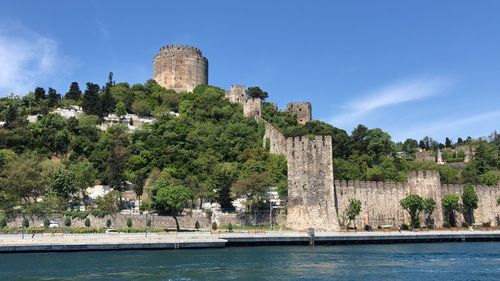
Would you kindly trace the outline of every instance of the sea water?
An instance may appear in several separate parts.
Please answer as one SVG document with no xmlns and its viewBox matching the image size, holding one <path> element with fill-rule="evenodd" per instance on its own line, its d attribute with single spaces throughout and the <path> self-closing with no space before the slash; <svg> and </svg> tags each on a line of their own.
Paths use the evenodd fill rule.
<svg viewBox="0 0 500 281">
<path fill-rule="evenodd" d="M 215 249 L 171 250 L 81 252 L 33 253 L 0 254 L 0 280 L 405 280 L 409 281 L 424 280 L 500 280 L 500 242 L 489 242 L 485 243 L 445 243 L 411 244 L 356 245 L 320 246 L 286 246 L 234 247 Z"/>
</svg>

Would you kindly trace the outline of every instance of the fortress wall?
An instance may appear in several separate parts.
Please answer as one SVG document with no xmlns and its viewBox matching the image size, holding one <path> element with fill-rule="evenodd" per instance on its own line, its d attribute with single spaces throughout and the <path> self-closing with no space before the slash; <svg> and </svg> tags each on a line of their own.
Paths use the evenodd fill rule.
<svg viewBox="0 0 500 281">
<path fill-rule="evenodd" d="M 356 221 L 356 225 L 359 227 L 367 223 L 374 227 L 385 225 L 391 225 L 397 227 L 404 223 L 408 224 L 410 219 L 407 213 L 400 205 L 400 201 L 410 194 L 416 194 L 424 198 L 433 198 L 437 203 L 437 207 L 433 214 L 434 223 L 438 226 L 442 226 L 443 221 L 442 216 L 440 179 L 438 171 L 416 171 L 409 174 L 406 183 L 365 181 L 335 181 L 339 212 L 339 218 L 349 205 L 349 199 L 359 199 L 362 203 L 362 210 L 360 215 Z M 421 214 L 421 223 L 425 221 L 424 214 Z"/>
<path fill-rule="evenodd" d="M 263 140 L 263 146 L 268 147 L 271 154 L 277 154 L 286 155 L 287 141 L 283 134 L 271 124 L 262 118 L 258 118 L 258 122 L 265 124 L 265 132 Z"/>
<path fill-rule="evenodd" d="M 315 136 L 313 140 L 308 137 L 293 137 L 287 139 L 288 181 L 288 205 L 287 226 L 293 229 L 306 229 L 310 227 L 320 230 L 330 231 L 339 229 L 337 214 L 335 208 L 333 178 L 332 147 L 332 140 L 330 136 Z"/>
<path fill-rule="evenodd" d="M 407 194 L 407 185 L 402 183 L 388 182 L 362 181 L 335 181 L 335 186 L 337 195 L 339 214 L 339 219 L 349 204 L 349 199 L 357 199 L 361 201 L 362 205 L 361 212 L 355 223 L 358 228 L 362 227 L 367 223 L 373 227 L 385 225 L 392 225 L 395 227 L 399 226 L 401 222 L 405 222 L 409 221 L 407 214 L 400 206 L 400 200 L 404 198 Z"/>
<path fill-rule="evenodd" d="M 500 206 L 497 206 L 496 202 L 500 195 L 500 185 L 494 186 L 482 186 L 480 185 L 475 187 L 476 192 L 479 198 L 478 207 L 474 212 L 474 222 L 481 223 L 490 222 L 493 227 L 493 225 L 498 226 L 500 225 L 499 217 L 500 213 Z M 463 184 L 443 184 L 441 188 L 442 192 L 442 196 L 448 193 L 456 194 L 460 196 L 460 203 L 462 203 L 461 198 L 463 191 Z M 461 213 L 456 216 L 457 221 L 459 225 L 463 222 L 465 222 L 465 217 Z"/>
</svg>

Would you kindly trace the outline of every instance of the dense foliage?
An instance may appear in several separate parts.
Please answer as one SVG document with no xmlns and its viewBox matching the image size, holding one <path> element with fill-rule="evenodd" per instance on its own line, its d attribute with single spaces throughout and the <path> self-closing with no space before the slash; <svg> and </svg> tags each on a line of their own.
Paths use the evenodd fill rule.
<svg viewBox="0 0 500 281">
<path fill-rule="evenodd" d="M 109 185 L 116 191 L 99 199 L 89 212 L 97 216 L 113 215 L 122 208 L 121 192 L 133 185 L 133 189 L 139 197 L 146 191 L 162 195 L 162 189 L 179 191 L 183 199 L 179 204 L 189 207 L 199 206 L 204 202 L 217 202 L 225 209 L 233 209 L 231 202 L 237 196 L 246 196 L 249 209 L 267 207 L 262 202 L 268 198 L 268 186 L 276 187 L 281 196 L 287 197 L 287 166 L 285 157 L 272 155 L 262 148 L 263 127 L 252 118 L 244 118 L 240 105 L 230 104 L 224 97 L 224 90 L 215 87 L 199 86 L 191 93 L 175 93 L 160 86 L 152 80 L 142 84 L 115 83 L 111 72 L 106 84 L 102 87 L 94 83 L 87 83 L 84 90 L 74 81 L 63 97 L 55 89 L 37 87 L 33 92 L 19 99 L 0 98 L 0 121 L 5 122 L 0 128 L 0 218 L 22 214 L 29 217 L 48 217 L 52 213 L 64 213 L 70 209 L 89 203 L 85 189 L 97 183 Z M 321 121 L 314 121 L 299 125 L 294 115 L 279 110 L 271 103 L 263 103 L 263 116 L 287 136 L 330 135 L 333 140 L 334 174 L 337 179 L 351 180 L 404 181 L 409 171 L 420 169 L 438 169 L 444 183 L 464 183 L 496 185 L 500 178 L 500 135 L 494 133 L 489 138 L 458 140 L 454 144 L 449 138 L 441 145 L 427 136 L 419 141 L 410 139 L 397 143 L 393 142 L 389 134 L 377 128 L 371 129 L 359 124 L 350 134 Z M 156 122 L 131 132 L 125 126 L 112 126 L 103 131 L 98 127 L 110 112 L 122 117 L 128 114 L 156 118 Z M 435 151 L 440 148 L 449 165 L 441 165 L 431 162 L 413 162 L 418 148 Z M 167 198 L 152 196 L 153 200 L 142 200 L 141 210 L 151 210 L 175 214 L 180 210 L 172 212 L 171 201 L 161 208 L 158 200 Z M 52 111 L 59 107 L 81 106 L 85 114 L 66 119 Z M 269 95 L 257 86 L 249 89 L 251 96 L 265 98 Z M 466 164 L 462 162 L 465 157 L 464 147 L 475 151 L 474 159 Z M 162 187 L 153 188 L 158 181 L 165 183 Z"/>
<path fill-rule="evenodd" d="M 125 83 L 108 82 L 104 88 L 89 82 L 83 96 L 77 84 L 72 83 L 68 96 L 48 107 L 47 96 L 38 88 L 39 95 L 30 94 L 22 99 L 0 99 L 0 116 L 12 115 L 8 125 L 0 129 L 0 209 L 9 217 L 21 212 L 29 216 L 45 217 L 51 213 L 62 212 L 67 208 L 87 203 L 85 189 L 96 183 L 108 184 L 117 191 L 123 191 L 132 183 L 138 196 L 160 178 L 173 186 L 183 186 L 190 193 L 185 206 L 196 206 L 204 202 L 219 202 L 224 209 L 233 209 L 231 202 L 236 194 L 231 191 L 234 184 L 247 181 L 259 174 L 266 178 L 268 186 L 276 186 L 282 194 L 286 194 L 286 160 L 280 156 L 272 156 L 262 148 L 263 127 L 252 118 L 245 118 L 237 106 L 224 99 L 224 90 L 208 86 L 197 87 L 193 93 L 176 93 L 158 86 L 153 80 L 141 85 L 130 86 Z M 141 116 L 154 116 L 158 121 L 134 131 L 128 131 L 125 127 L 112 126 L 105 131 L 99 130 L 98 126 L 107 112 L 115 112 L 121 105 L 126 108 L 118 109 Z M 97 213 L 104 215 L 118 212 L 121 193 L 111 193 L 97 201 Z M 66 119 L 55 113 L 50 113 L 56 106 L 81 105 L 87 114 L 74 118 Z M 39 114 L 38 120 L 32 124 L 25 121 L 28 114 Z M 262 199 L 268 190 L 262 190 L 256 196 Z M 144 201 L 145 210 L 152 202 Z M 174 116 L 169 112 L 178 112 L 179 116 Z M 14 108 L 14 114 L 9 113 Z"/>
</svg>

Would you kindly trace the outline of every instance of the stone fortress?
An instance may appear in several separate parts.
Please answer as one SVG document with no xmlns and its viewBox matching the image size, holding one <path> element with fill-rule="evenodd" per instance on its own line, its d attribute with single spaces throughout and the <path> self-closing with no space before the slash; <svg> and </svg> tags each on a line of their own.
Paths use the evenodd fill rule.
<svg viewBox="0 0 500 281">
<path fill-rule="evenodd" d="M 439 172 L 434 170 L 415 171 L 408 174 L 406 182 L 342 181 L 334 180 L 332 144 L 331 136 L 320 136 L 286 137 L 276 128 L 262 117 L 262 99 L 249 97 L 245 87 L 241 85 L 232 85 L 225 95 L 230 102 L 242 104 L 244 116 L 253 117 L 260 123 L 265 125 L 263 144 L 273 154 L 283 155 L 287 158 L 288 182 L 287 228 L 302 230 L 310 227 L 323 231 L 335 231 L 340 229 L 339 219 L 349 204 L 349 199 L 359 199 L 362 203 L 361 215 L 355 221 L 357 226 L 368 224 L 374 227 L 380 226 L 396 227 L 410 220 L 406 211 L 401 208 L 399 201 L 410 194 L 417 194 L 425 198 L 433 198 L 437 203 L 437 207 L 432 216 L 436 227 L 442 227 L 444 222 L 441 204 L 442 196 L 447 193 L 462 194 L 463 184 L 441 184 Z M 500 185 L 495 187 L 487 186 L 475 186 L 480 201 L 474 213 L 475 222 L 482 223 L 488 222 L 492 225 L 500 225 L 499 216 L 500 211 L 496 204 L 496 200 L 500 195 Z M 191 63 L 184 67 L 182 72 L 168 72 L 169 81 L 175 81 L 175 87 L 160 81 L 165 78 L 157 78 L 157 56 L 155 60 L 155 80 L 166 88 L 192 90 L 196 83 L 207 84 L 207 80 L 201 83 L 175 76 L 194 72 L 200 67 Z M 312 120 L 312 105 L 308 102 L 295 102 L 287 104 L 285 111 L 296 114 L 298 124 L 305 124 Z M 161 58 L 161 65 L 175 65 L 178 58 L 174 55 Z M 463 216 L 457 216 L 457 223 L 464 222 Z M 208 61 L 204 65 L 204 71 L 208 71 Z M 202 56 L 198 49 L 194 49 L 198 55 Z M 429 154 L 421 158 L 432 158 Z M 425 221 L 422 213 L 421 222 Z M 160 54 L 166 49 L 162 48 Z"/>
<path fill-rule="evenodd" d="M 155 56 L 153 62 L 154 66 L 153 73 L 153 78 L 160 86 L 180 92 L 189 92 L 199 85 L 204 85 L 208 84 L 208 61 L 202 54 L 200 50 L 194 47 L 185 45 L 167 45 L 159 49 L 159 54 Z"/>
</svg>

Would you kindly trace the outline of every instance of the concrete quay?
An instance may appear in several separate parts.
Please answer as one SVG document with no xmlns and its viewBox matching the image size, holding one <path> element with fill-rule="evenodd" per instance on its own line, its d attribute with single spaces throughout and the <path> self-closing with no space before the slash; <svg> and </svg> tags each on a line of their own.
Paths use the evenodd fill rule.
<svg viewBox="0 0 500 281">
<path fill-rule="evenodd" d="M 209 232 L 197 232 L 168 234 L 148 233 L 147 237 L 144 233 L 123 233 L 118 235 L 100 234 L 67 234 L 54 236 L 46 235 L 38 235 L 34 236 L 17 234 L 13 235 L 0 235 L 0 253 L 39 252 L 80 251 L 125 250 L 184 249 L 205 248 L 215 248 L 241 246 L 280 245 L 291 245 L 364 244 L 409 243 L 499 241 L 500 241 L 500 230 L 492 230 L 490 231 L 431 231 L 413 232 L 409 231 L 379 232 L 317 232 L 313 238 L 304 232 L 282 231 L 272 231 L 256 233 L 240 232 L 213 234 Z"/>
</svg>

